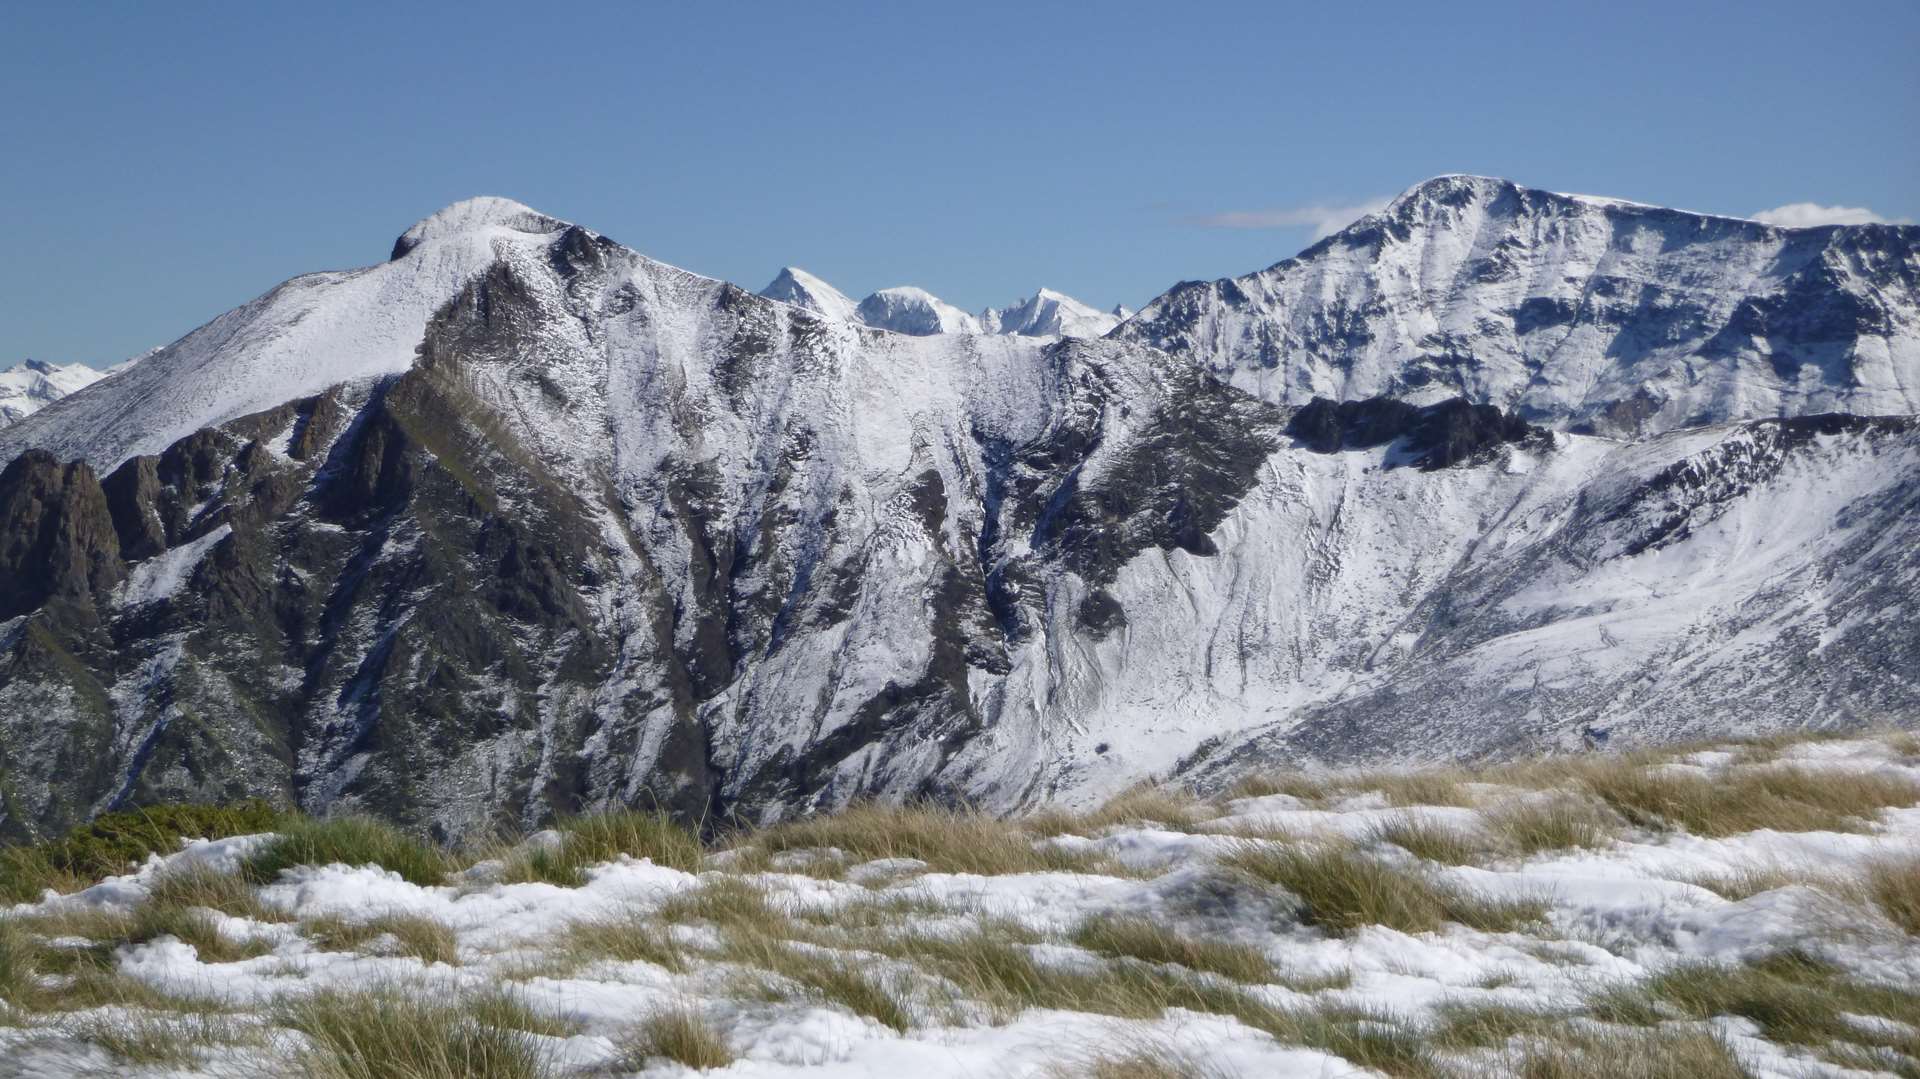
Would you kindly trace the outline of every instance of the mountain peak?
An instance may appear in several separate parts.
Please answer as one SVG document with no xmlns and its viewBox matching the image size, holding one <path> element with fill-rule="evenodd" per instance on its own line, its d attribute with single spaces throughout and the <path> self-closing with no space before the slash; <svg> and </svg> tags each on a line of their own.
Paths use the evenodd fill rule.
<svg viewBox="0 0 1920 1079">
<path fill-rule="evenodd" d="M 978 333 L 982 329 L 976 317 L 938 298 L 924 289 L 913 286 L 897 286 L 876 291 L 858 305 L 855 316 L 867 325 L 900 333 L 919 336 L 954 333 Z"/>
<path fill-rule="evenodd" d="M 797 306 L 828 317 L 845 321 L 858 321 L 855 311 L 856 305 L 852 299 L 822 279 L 797 266 L 787 266 L 758 294 L 764 297 Z"/>
<path fill-rule="evenodd" d="M 555 232 L 567 224 L 514 200 L 495 196 L 478 196 L 453 203 L 415 223 L 396 239 L 391 258 L 396 259 L 403 257 L 424 242 L 491 229 L 503 229 L 531 233 Z"/>
<path fill-rule="evenodd" d="M 1003 309 L 990 308 L 981 315 L 981 322 L 986 332 L 1032 336 L 1102 337 L 1117 324 L 1118 319 L 1063 293 L 1042 286 L 1032 297 L 1018 301 Z"/>
</svg>

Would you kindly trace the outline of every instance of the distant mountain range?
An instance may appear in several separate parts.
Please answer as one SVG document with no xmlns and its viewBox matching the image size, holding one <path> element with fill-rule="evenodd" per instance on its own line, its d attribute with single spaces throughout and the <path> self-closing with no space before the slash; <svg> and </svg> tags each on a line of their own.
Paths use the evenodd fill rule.
<svg viewBox="0 0 1920 1079">
<path fill-rule="evenodd" d="M 265 795 L 319 810 L 358 807 L 443 835 L 612 801 L 758 819 L 868 797 L 961 799 L 996 809 L 1104 795 L 1152 774 L 1218 782 L 1266 760 L 1412 760 L 1891 721 L 1920 716 L 1920 424 L 1920 228 L 1877 225 L 1792 229 L 1534 190 L 1480 177 L 1441 177 L 1265 272 L 1175 287 L 1098 338 L 1098 313 L 1055 294 L 972 316 L 916 290 L 889 289 L 856 303 L 800 270 L 785 270 L 762 295 L 661 264 L 592 232 L 501 198 L 459 202 L 406 230 L 386 263 L 296 278 L 0 432 L 0 829 L 32 835 L 126 803 Z"/>
<path fill-rule="evenodd" d="M 952 333 L 1093 337 L 1103 336 L 1131 314 L 1123 306 L 1106 313 L 1045 287 L 1031 297 L 1003 308 L 989 308 L 977 315 L 970 314 L 917 287 L 896 287 L 879 290 L 857 303 L 817 277 L 793 266 L 784 269 L 759 294 L 833 318 L 856 321 L 872 327 L 918 336 Z"/>
</svg>

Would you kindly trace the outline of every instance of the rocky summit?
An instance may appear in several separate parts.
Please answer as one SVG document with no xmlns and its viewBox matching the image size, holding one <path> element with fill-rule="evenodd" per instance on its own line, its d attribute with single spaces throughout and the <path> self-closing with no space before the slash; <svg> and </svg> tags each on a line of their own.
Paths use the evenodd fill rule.
<svg viewBox="0 0 1920 1079">
<path fill-rule="evenodd" d="M 1880 722 L 1916 715 L 1920 589 L 1919 229 L 1889 225 L 1786 229 L 1449 176 L 1258 275 L 1177 286 L 1099 339 L 1064 326 L 1079 305 L 1047 292 L 1004 324 L 877 329 L 861 305 L 796 270 L 761 295 L 666 266 L 584 228 L 499 198 L 458 203 L 405 231 L 386 263 L 296 278 L 0 433 L 0 833 L 36 836 L 129 804 L 262 797 L 315 812 L 360 808 L 440 837 L 610 805 L 664 805 L 686 818 L 766 820 L 862 799 L 959 801 L 996 809 L 1100 799 L 1151 775 L 1214 784 L 1275 762 L 1439 759 Z"/>
</svg>

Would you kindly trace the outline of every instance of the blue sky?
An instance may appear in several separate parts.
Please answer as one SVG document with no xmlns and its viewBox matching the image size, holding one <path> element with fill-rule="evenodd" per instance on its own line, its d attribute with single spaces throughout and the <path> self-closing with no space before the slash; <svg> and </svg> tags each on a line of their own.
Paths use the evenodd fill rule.
<svg viewBox="0 0 1920 1079">
<path fill-rule="evenodd" d="M 0 366 L 27 357 L 108 363 L 170 340 L 293 274 L 374 263 L 410 222 L 462 196 L 500 193 L 594 228 L 655 257 L 758 289 L 785 263 L 804 266 L 856 296 L 883 285 L 919 284 L 971 310 L 1048 285 L 1100 305 L 1141 303 L 1177 280 L 1245 273 L 1297 252 L 1323 222 L 1440 172 L 1494 173 L 1538 186 L 1742 215 L 1797 202 L 1864 208 L 1892 220 L 1920 214 L 1920 3 L 1276 4 L 579 4 L 557 13 L 532 4 L 386 5 L 15 3 L 0 9 Z"/>
</svg>

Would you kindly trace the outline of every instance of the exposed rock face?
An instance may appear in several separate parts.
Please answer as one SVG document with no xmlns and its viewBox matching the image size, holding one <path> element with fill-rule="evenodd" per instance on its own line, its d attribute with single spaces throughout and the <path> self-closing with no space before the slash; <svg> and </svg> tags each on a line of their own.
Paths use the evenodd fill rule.
<svg viewBox="0 0 1920 1079">
<path fill-rule="evenodd" d="M 1913 716 L 1920 643 L 1901 611 L 1920 599 L 1920 435 L 1910 420 L 1827 416 L 1715 426 L 1629 443 L 1548 431 L 1485 401 L 1272 401 L 1219 380 L 1202 364 L 1127 341 L 884 333 L 660 265 L 597 235 L 501 200 L 481 200 L 423 221 L 380 267 L 297 279 L 147 358 L 136 368 L 0 434 L 0 827 L 15 835 L 57 829 L 111 805 L 263 795 L 323 810 L 361 806 L 438 835 L 609 803 L 662 804 L 690 817 L 762 817 L 864 797 L 966 799 L 994 808 L 1098 795 L 1177 766 L 1220 777 L 1258 757 L 1427 758 L 1560 744 L 1601 723 L 1623 741 Z"/>
<path fill-rule="evenodd" d="M 1726 421 L 1832 412 L 1912 414 L 1920 407 L 1920 227 L 1883 225 L 1783 229 L 1754 222 L 1523 188 L 1504 180 L 1450 175 L 1420 184 L 1382 211 L 1266 270 L 1240 278 L 1178 284 L 1116 330 L 1115 335 L 1195 359 L 1239 387 L 1281 404 L 1391 396 L 1423 403 L 1454 396 L 1514 411 L 1527 421 L 1567 430 L 1628 437 Z"/>
</svg>

